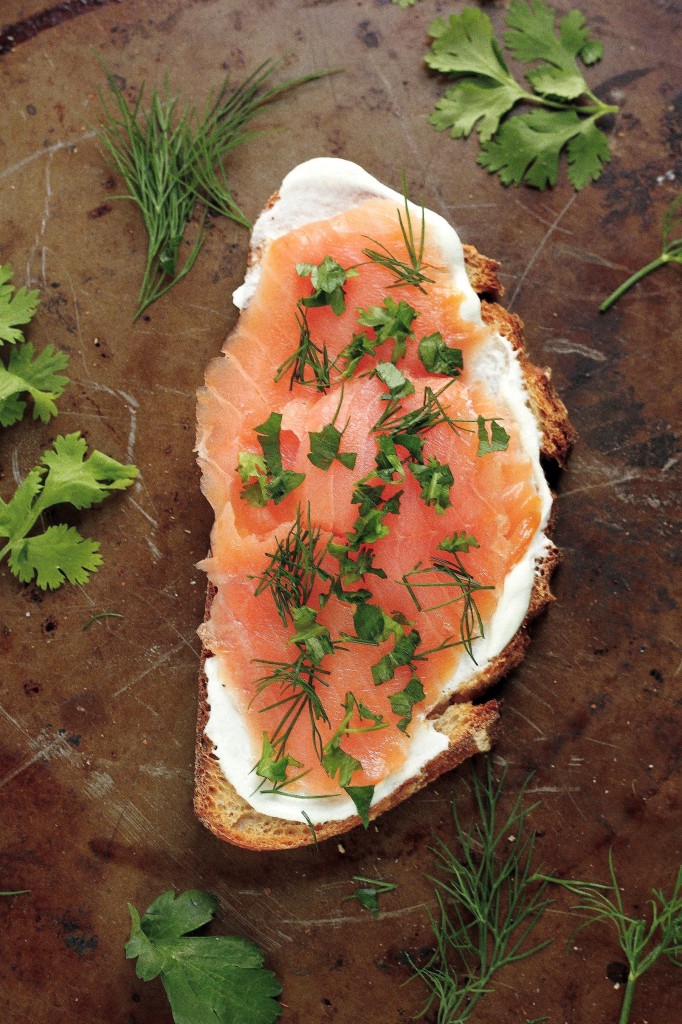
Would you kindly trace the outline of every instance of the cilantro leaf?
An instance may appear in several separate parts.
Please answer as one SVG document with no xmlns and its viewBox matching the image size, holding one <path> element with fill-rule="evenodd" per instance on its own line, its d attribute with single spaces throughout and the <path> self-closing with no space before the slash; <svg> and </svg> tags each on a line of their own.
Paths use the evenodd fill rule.
<svg viewBox="0 0 682 1024">
<path fill-rule="evenodd" d="M 355 806 L 357 812 L 366 830 L 369 825 L 369 812 L 374 794 L 374 785 L 358 786 L 353 786 L 347 785 L 343 787 Z"/>
<path fill-rule="evenodd" d="M 471 547 L 479 548 L 480 546 L 476 538 L 468 534 L 464 530 L 459 533 L 455 532 L 449 537 L 445 537 L 438 545 L 438 549 L 452 553 L 462 551 L 466 553 Z"/>
<path fill-rule="evenodd" d="M 429 27 L 429 34 L 434 40 L 430 51 L 425 58 L 427 64 L 434 70 L 449 73 L 478 75 L 517 90 L 518 86 L 510 72 L 501 49 L 494 36 L 490 18 L 477 8 L 464 8 L 461 15 L 451 15 L 447 23 L 439 16 Z"/>
<path fill-rule="evenodd" d="M 358 272 L 355 268 L 344 269 L 330 256 L 326 256 L 322 262 L 318 265 L 307 263 L 296 263 L 296 271 L 300 277 L 309 276 L 314 290 L 312 295 L 301 300 L 301 304 L 306 307 L 316 307 L 329 305 L 334 313 L 339 317 L 345 310 L 345 299 L 343 286 L 349 278 L 358 277 Z"/>
<path fill-rule="evenodd" d="M 429 457 L 425 465 L 409 463 L 409 468 L 421 486 L 420 498 L 429 506 L 434 506 L 437 514 L 443 514 L 451 505 L 450 496 L 450 490 L 454 482 L 453 474 L 448 464 L 442 464 L 436 457 Z"/>
<path fill-rule="evenodd" d="M 389 681 L 394 677 L 396 668 L 410 664 L 421 641 L 420 634 L 413 628 L 409 633 L 399 636 L 395 633 L 394 644 L 394 649 L 382 657 L 379 662 L 372 666 L 371 670 L 374 683 L 377 686 Z"/>
<path fill-rule="evenodd" d="M 15 291 L 15 287 L 10 283 L 13 272 L 10 264 L 0 265 L 0 344 L 7 342 L 11 344 L 23 341 L 23 333 L 19 326 L 30 323 L 40 302 L 38 290 L 27 291 L 24 286 Z"/>
<path fill-rule="evenodd" d="M 607 137 L 595 126 L 598 120 L 617 111 L 617 107 L 602 103 L 591 91 L 576 61 L 589 65 L 602 58 L 602 44 L 590 38 L 582 13 L 574 10 L 560 20 L 558 35 L 555 30 L 555 11 L 543 0 L 511 0 L 506 17 L 508 29 L 503 39 L 518 61 L 537 64 L 525 73 L 533 92 L 528 92 L 514 80 L 494 35 L 489 17 L 477 9 L 465 8 L 460 16 L 452 15 L 448 24 L 438 18 L 429 29 L 434 42 L 424 58 L 429 66 L 455 79 L 433 111 L 429 122 L 439 131 L 449 130 L 454 138 L 468 136 L 476 126 L 482 149 L 477 162 L 491 173 L 499 173 L 503 185 L 526 183 L 541 190 L 556 183 L 560 156 L 565 151 L 568 158 L 570 180 L 577 191 L 600 176 L 610 156 Z M 535 109 L 526 115 L 508 116 L 518 102 L 531 103 Z"/>
<path fill-rule="evenodd" d="M 323 470 L 328 470 L 334 461 L 338 461 L 348 469 L 353 469 L 358 455 L 352 452 L 339 452 L 343 431 L 340 431 L 331 423 L 323 426 L 322 430 L 318 432 L 309 432 L 310 446 L 309 461 L 315 466 Z"/>
<path fill-rule="evenodd" d="M 301 763 L 288 754 L 284 754 L 278 758 L 273 745 L 266 731 L 263 731 L 263 743 L 261 756 L 255 766 L 254 770 L 258 776 L 273 783 L 275 788 L 281 788 L 294 780 L 287 778 L 287 772 L 290 767 L 297 768 L 302 767 Z"/>
<path fill-rule="evenodd" d="M 569 176 L 576 190 L 600 176 L 604 163 L 611 159 L 606 137 L 596 126 L 593 119 L 581 120 L 574 110 L 554 111 L 535 110 L 527 114 L 513 117 L 503 125 L 495 139 L 482 145 L 477 162 L 489 170 L 499 172 L 503 184 L 518 184 L 522 181 L 541 189 L 556 183 L 561 152 L 566 146 L 570 165 Z"/>
<path fill-rule="evenodd" d="M 79 433 L 57 437 L 52 448 L 44 453 L 40 464 L 30 471 L 7 503 L 0 498 L 0 536 L 8 541 L 0 551 L 0 559 L 8 555 L 10 570 L 25 583 L 36 577 L 38 586 L 44 589 L 57 587 L 66 580 L 81 583 L 87 582 L 89 572 L 95 571 L 102 562 L 97 543 L 81 537 L 75 529 L 61 525 L 51 526 L 37 535 L 30 535 L 40 516 L 53 506 L 67 503 L 78 509 L 85 509 L 104 500 L 111 491 L 128 488 L 138 474 L 136 467 L 124 465 L 96 450 L 85 460 L 87 446 Z"/>
<path fill-rule="evenodd" d="M 255 427 L 256 434 L 263 454 L 262 458 L 251 452 L 240 452 L 238 459 L 237 471 L 241 479 L 246 485 L 241 492 L 242 499 L 252 506 L 262 507 L 271 499 L 276 505 L 304 481 L 305 474 L 284 470 L 280 447 L 280 439 L 282 414 L 273 412 L 265 422 Z"/>
<path fill-rule="evenodd" d="M 418 348 L 418 356 L 427 372 L 435 374 L 445 374 L 452 377 L 458 377 L 463 367 L 462 351 L 448 346 L 444 341 L 440 332 L 436 332 L 421 339 Z"/>
<path fill-rule="evenodd" d="M 361 883 L 352 895 L 344 897 L 344 900 L 357 899 L 363 908 L 369 910 L 374 917 L 378 917 L 379 910 L 378 905 L 378 897 L 383 894 L 397 889 L 397 884 L 374 879 L 362 876 L 352 876 L 355 882 Z"/>
<path fill-rule="evenodd" d="M 12 548 L 8 563 L 12 571 L 22 582 L 30 582 L 35 576 L 37 584 L 41 589 L 56 589 L 65 581 L 82 584 L 87 583 L 90 572 L 98 570 L 103 560 L 99 553 L 100 543 L 82 537 L 74 527 L 60 524 L 48 527 L 42 534 L 20 540 Z"/>
<path fill-rule="evenodd" d="M 493 419 L 490 423 L 490 437 L 488 434 L 486 426 L 486 421 L 481 415 L 477 419 L 478 446 L 477 456 L 481 457 L 485 455 L 500 451 L 506 451 L 510 438 L 505 429 Z"/>
<path fill-rule="evenodd" d="M 422 684 L 418 677 L 413 674 L 404 689 L 390 696 L 389 700 L 393 713 L 401 717 L 396 727 L 405 734 L 412 720 L 412 710 L 414 705 L 424 700 L 425 692 Z"/>
<path fill-rule="evenodd" d="M 413 337 L 412 322 L 418 315 L 417 311 L 408 303 L 402 300 L 398 304 L 391 297 L 386 297 L 382 305 L 358 310 L 358 323 L 362 326 L 375 328 L 377 346 L 392 338 L 395 343 L 391 359 L 394 363 L 406 354 L 406 342 L 408 337 Z"/>
<path fill-rule="evenodd" d="M 511 0 L 506 19 L 509 30 L 504 36 L 505 43 L 517 60 L 528 63 L 538 60 L 545 61 L 555 67 L 581 79 L 575 60 L 579 55 L 586 64 L 593 63 L 600 58 L 603 47 L 597 42 L 590 39 L 583 14 L 575 9 L 560 20 L 560 36 L 555 35 L 555 11 L 543 0 Z M 588 89 L 583 79 L 582 87 L 569 98 L 576 98 Z"/>
<path fill-rule="evenodd" d="M 176 1024 L 203 1024 L 209 1020 L 218 1024 L 272 1024 L 281 1015 L 281 1008 L 275 1000 L 282 990 L 275 975 L 263 968 L 263 957 L 257 946 L 241 938 L 225 936 L 197 936 L 190 934 L 213 918 L 218 902 L 208 893 L 190 891 L 177 896 L 172 892 L 163 893 L 141 918 L 135 908 L 129 905 L 132 924 L 130 938 L 125 947 L 126 959 L 137 958 L 136 971 L 138 978 L 149 981 L 160 975 Z"/>
<path fill-rule="evenodd" d="M 57 414 L 56 399 L 60 397 L 70 379 L 57 373 L 67 367 L 70 358 L 65 354 L 57 352 L 51 344 L 35 357 L 32 343 L 24 342 L 12 350 L 6 367 L 0 363 L 0 425 L 9 426 L 21 419 L 25 411 L 26 403 L 17 397 L 26 392 L 33 398 L 33 418 L 46 423 Z"/>
</svg>

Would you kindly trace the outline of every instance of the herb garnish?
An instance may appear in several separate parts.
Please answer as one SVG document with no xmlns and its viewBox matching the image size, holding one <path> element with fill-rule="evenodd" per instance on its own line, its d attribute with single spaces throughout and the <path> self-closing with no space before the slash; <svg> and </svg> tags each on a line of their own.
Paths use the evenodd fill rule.
<svg viewBox="0 0 682 1024">
<path fill-rule="evenodd" d="M 599 178 L 610 156 L 608 138 L 596 125 L 604 116 L 618 112 L 618 107 L 601 102 L 591 91 L 578 66 L 578 59 L 588 67 L 602 58 L 603 44 L 590 38 L 583 14 L 575 9 L 560 19 L 559 36 L 555 31 L 555 11 L 543 0 L 511 0 L 507 11 L 505 43 L 518 61 L 535 66 L 526 73 L 532 93 L 520 86 L 510 72 L 488 16 L 477 8 L 465 7 L 461 14 L 435 20 L 428 29 L 433 41 L 425 63 L 455 80 L 432 112 L 430 122 L 438 131 L 449 130 L 454 138 L 468 136 L 475 127 L 482 147 L 477 162 L 491 173 L 498 172 L 504 185 L 525 183 L 540 189 L 556 184 L 560 155 L 567 151 L 569 179 L 576 190 Z M 520 101 L 535 107 L 530 113 L 505 117 Z"/>
<path fill-rule="evenodd" d="M 460 621 L 460 642 L 471 659 L 475 661 L 472 646 L 473 640 L 484 636 L 483 623 L 474 596 L 478 591 L 493 590 L 494 586 L 481 584 L 467 571 L 456 551 L 452 551 L 450 558 L 434 557 L 431 566 L 424 567 L 419 563 L 402 577 L 402 582 L 419 612 L 434 611 L 461 601 L 463 605 Z M 453 587 L 459 592 L 455 596 L 433 605 L 424 606 L 420 601 L 416 591 L 421 588 L 449 589 Z"/>
<path fill-rule="evenodd" d="M 359 276 L 356 268 L 344 269 L 332 256 L 326 256 L 320 264 L 296 263 L 296 271 L 300 277 L 310 276 L 312 286 L 314 290 L 312 295 L 300 300 L 300 304 L 307 308 L 319 307 L 329 305 L 334 313 L 339 317 L 345 310 L 345 297 L 343 287 L 348 279 Z"/>
<path fill-rule="evenodd" d="M 559 879 L 542 875 L 535 876 L 543 882 L 560 885 L 581 900 L 574 909 L 581 912 L 586 918 L 580 928 L 603 922 L 609 922 L 615 927 L 620 947 L 627 959 L 629 970 L 619 1023 L 626 1024 L 629 1020 L 637 980 L 664 954 L 675 966 L 682 966 L 682 865 L 678 870 L 670 898 L 660 889 L 652 889 L 651 923 L 642 918 L 633 918 L 625 913 L 621 892 L 614 867 L 612 849 L 609 853 L 610 886 L 599 883 Z"/>
<path fill-rule="evenodd" d="M 397 304 L 391 297 L 386 297 L 382 305 L 358 310 L 357 322 L 362 326 L 374 328 L 377 346 L 391 339 L 395 342 L 391 359 L 394 364 L 400 358 L 404 357 L 407 349 L 406 345 L 407 339 L 413 337 L 412 323 L 418 315 L 417 311 L 408 303 L 402 300 Z"/>
<path fill-rule="evenodd" d="M 342 386 L 338 405 L 331 423 L 324 425 L 320 432 L 309 432 L 310 448 L 308 459 L 315 466 L 323 470 L 328 470 L 334 461 L 338 461 L 345 467 L 352 470 L 355 466 L 357 453 L 339 451 L 342 438 L 346 428 L 341 432 L 335 426 L 343 400 L 343 388 Z"/>
<path fill-rule="evenodd" d="M 241 1024 L 273 1024 L 281 1014 L 281 1006 L 275 1001 L 282 989 L 274 974 L 263 968 L 263 956 L 257 946 L 241 938 L 228 936 L 199 936 L 192 934 L 213 919 L 218 907 L 217 900 L 211 894 L 193 890 L 177 895 L 170 890 L 157 898 L 141 918 L 137 910 L 128 903 L 132 923 L 130 937 L 125 947 L 126 959 L 137 958 L 136 976 L 145 981 L 160 977 L 169 1002 L 175 1024 L 202 1024 L 209 1020 L 219 1024 L 230 1024 L 238 1019 Z"/>
<path fill-rule="evenodd" d="M 436 457 L 430 456 L 424 464 L 409 462 L 409 468 L 421 487 L 420 496 L 427 506 L 433 506 L 437 515 L 442 514 L 451 506 L 450 495 L 450 490 L 455 481 L 449 465 L 441 463 Z"/>
<path fill-rule="evenodd" d="M 0 499 L 0 538 L 6 538 L 6 543 L 0 550 L 0 560 L 7 555 L 10 569 L 23 583 L 34 579 L 41 589 L 56 589 L 66 580 L 72 583 L 86 583 L 90 573 L 96 571 L 102 563 L 98 542 L 82 537 L 75 528 L 63 524 L 51 525 L 38 534 L 31 532 L 44 512 L 56 505 L 70 504 L 77 509 L 86 509 L 104 500 L 111 492 L 128 488 L 138 474 L 137 467 L 124 465 L 95 449 L 85 460 L 87 447 L 84 438 L 78 432 L 56 438 L 52 449 L 44 452 L 40 464 L 33 468 L 16 490 L 9 502 Z"/>
<path fill-rule="evenodd" d="M 33 399 L 33 418 L 46 423 L 57 414 L 56 400 L 60 397 L 70 380 L 60 372 L 68 367 L 69 357 L 49 344 L 35 357 L 32 344 L 25 341 L 22 326 L 30 323 L 40 302 L 38 290 L 27 291 L 24 286 L 15 291 L 15 286 L 10 283 L 13 273 L 10 264 L 0 266 L 0 347 L 5 343 L 13 345 L 7 365 L 0 361 L 0 426 L 7 427 L 21 420 L 26 410 L 26 403 L 20 396 L 27 394 Z"/>
<path fill-rule="evenodd" d="M 241 496 L 250 506 L 263 507 L 269 499 L 278 504 L 304 481 L 306 475 L 283 469 L 280 441 L 282 414 L 273 412 L 266 421 L 254 428 L 263 453 L 262 457 L 250 452 L 239 453 L 237 471 L 242 481 L 246 486 L 242 489 Z"/>
<path fill-rule="evenodd" d="M 431 993 L 422 1011 L 422 1017 L 435 1005 L 439 1022 L 464 1022 L 470 1017 L 478 1001 L 490 988 L 493 977 L 505 965 L 525 959 L 545 947 L 549 940 L 528 947 L 527 940 L 550 902 L 545 896 L 547 883 L 533 872 L 535 833 L 528 825 L 527 818 L 534 808 L 522 806 L 528 780 L 521 787 L 510 811 L 503 814 L 500 805 L 507 773 L 506 767 L 497 783 L 487 760 L 484 779 L 472 768 L 473 793 L 479 819 L 465 827 L 454 800 L 452 807 L 458 853 L 437 837 L 435 850 L 441 875 L 433 879 L 438 907 L 438 917 L 430 916 L 436 948 L 430 961 L 423 967 L 413 964 L 415 975 L 424 981 Z"/>
<path fill-rule="evenodd" d="M 344 897 L 344 900 L 357 899 L 363 908 L 370 911 L 374 917 L 378 917 L 379 913 L 378 900 L 379 896 L 394 890 L 397 888 L 397 884 L 362 876 L 354 875 L 353 881 L 360 883 L 353 894 Z"/>
<path fill-rule="evenodd" d="M 418 348 L 418 356 L 427 372 L 435 374 L 445 374 L 452 377 L 458 377 L 463 367 L 462 350 L 449 347 L 444 341 L 440 332 L 436 332 L 421 339 Z"/>
<path fill-rule="evenodd" d="M 425 699 L 425 692 L 419 677 L 413 674 L 404 689 L 388 697 L 393 713 L 400 717 L 396 727 L 405 734 L 412 720 L 412 710 L 415 704 L 419 703 Z"/>
<path fill-rule="evenodd" d="M 662 254 L 638 270 L 617 288 L 611 294 L 599 307 L 600 312 L 605 312 L 630 288 L 645 276 L 668 263 L 682 264 L 682 193 L 669 204 L 664 214 L 661 231 L 662 237 Z"/>
<path fill-rule="evenodd" d="M 244 82 L 230 93 L 227 77 L 215 99 L 209 101 L 203 115 L 198 115 L 194 107 L 187 107 L 178 113 L 178 100 L 170 96 L 167 84 L 164 94 L 152 93 L 149 109 L 142 108 L 144 86 L 132 106 L 128 103 L 114 75 L 104 66 L 113 106 L 100 94 L 102 122 L 99 134 L 102 143 L 128 190 L 127 195 L 140 209 L 148 236 L 147 260 L 134 319 L 184 277 L 192 267 L 203 243 L 203 217 L 194 243 L 179 269 L 178 264 L 185 233 L 198 203 L 245 226 L 250 224 L 233 199 L 223 163 L 232 150 L 250 137 L 245 127 L 263 107 L 284 93 L 321 77 L 324 73 L 317 73 L 286 81 L 268 89 L 262 89 L 280 65 L 266 60 Z"/>
<path fill-rule="evenodd" d="M 330 362 L 326 345 L 320 347 L 312 341 L 310 330 L 305 310 L 299 302 L 296 313 L 299 330 L 299 344 L 293 353 L 278 367 L 274 378 L 277 383 L 291 369 L 291 374 L 289 387 L 291 391 L 295 382 L 304 386 L 313 386 L 319 391 L 325 391 L 330 385 L 330 374 L 334 365 Z M 306 369 L 312 370 L 312 377 L 308 378 L 306 374 Z"/>
<path fill-rule="evenodd" d="M 309 505 L 304 523 L 300 506 L 296 510 L 295 521 L 285 537 L 277 540 L 275 551 L 267 556 L 270 560 L 262 573 L 257 577 L 258 583 L 254 593 L 257 597 L 267 589 L 271 594 L 281 620 L 286 625 L 288 620 L 293 622 L 293 610 L 307 604 L 310 598 L 316 578 L 327 579 L 329 575 L 320 567 L 325 553 L 324 545 L 319 545 L 321 530 L 312 524 Z"/>
<path fill-rule="evenodd" d="M 384 244 L 373 239 L 368 238 L 378 249 L 365 248 L 363 252 L 371 261 L 384 267 L 396 276 L 397 280 L 391 287 L 406 285 L 415 287 L 423 293 L 427 293 L 423 285 L 435 282 L 423 272 L 427 268 L 423 261 L 425 237 L 425 209 L 422 203 L 421 212 L 420 236 L 418 246 L 415 240 L 408 200 L 405 176 L 403 174 L 403 192 L 405 215 L 404 222 L 400 208 L 397 212 L 402 236 L 408 254 L 409 264 L 392 254 Z"/>
<path fill-rule="evenodd" d="M 9 264 L 0 265 L 0 345 L 4 342 L 15 344 L 24 340 L 23 332 L 20 326 L 30 323 L 34 316 L 40 300 L 38 290 L 27 291 L 23 286 L 16 290 L 14 285 L 10 284 L 13 273 L 12 268 Z"/>
</svg>

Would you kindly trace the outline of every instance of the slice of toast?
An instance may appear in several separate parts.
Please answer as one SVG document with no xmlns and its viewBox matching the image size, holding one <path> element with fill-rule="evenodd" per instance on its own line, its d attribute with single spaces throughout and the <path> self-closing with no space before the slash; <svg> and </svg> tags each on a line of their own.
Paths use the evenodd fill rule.
<svg viewBox="0 0 682 1024">
<path fill-rule="evenodd" d="M 423 765 L 421 769 L 369 809 L 370 820 L 380 815 L 476 753 L 489 750 L 499 730 L 499 703 L 495 700 L 473 703 L 522 660 L 529 641 L 528 626 L 552 598 L 549 581 L 558 559 L 557 549 L 549 543 L 542 558 L 537 559 L 531 597 L 522 623 L 507 645 L 464 682 L 454 693 L 432 708 L 428 716 L 437 732 L 447 737 L 447 748 Z M 360 817 L 352 814 L 342 820 L 324 821 L 311 826 L 303 821 L 287 820 L 257 811 L 235 789 L 222 772 L 213 744 L 206 731 L 210 711 L 205 663 L 213 654 L 205 643 L 201 663 L 196 750 L 195 814 L 218 837 L 246 849 L 271 850 L 297 847 L 338 835 L 360 824 Z M 482 320 L 509 340 L 517 354 L 525 382 L 527 398 L 541 432 L 540 456 L 563 465 L 576 437 L 565 408 L 551 384 L 549 371 L 534 366 L 525 354 L 522 322 L 495 301 L 503 292 L 497 273 L 500 265 L 466 244 L 463 248 L 467 275 L 475 292 L 481 297 Z M 255 231 L 252 243 L 249 274 L 256 269 L 267 241 Z M 216 588 L 209 582 L 205 618 L 207 622 Z M 275 193 L 265 210 L 276 210 L 279 195 Z M 551 517 L 545 532 L 551 527 Z"/>
</svg>

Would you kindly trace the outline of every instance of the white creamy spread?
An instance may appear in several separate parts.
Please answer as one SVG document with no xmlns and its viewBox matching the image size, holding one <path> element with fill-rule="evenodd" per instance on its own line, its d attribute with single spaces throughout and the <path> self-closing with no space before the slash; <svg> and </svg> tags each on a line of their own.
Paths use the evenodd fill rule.
<svg viewBox="0 0 682 1024">
<path fill-rule="evenodd" d="M 493 331 L 476 357 L 472 370 L 509 408 L 516 422 L 513 433 L 533 466 L 536 489 L 541 501 L 540 524 L 526 551 L 506 577 L 496 608 L 483 636 L 472 643 L 476 664 L 464 655 L 442 693 L 449 696 L 479 672 L 507 646 L 523 622 L 529 606 L 537 564 L 554 547 L 545 534 L 553 500 L 540 464 L 540 433 L 529 403 L 521 367 L 510 340 Z M 210 712 L 205 732 L 214 745 L 220 768 L 236 790 L 257 812 L 289 820 L 302 821 L 302 808 L 314 825 L 356 815 L 355 805 L 345 793 L 327 798 L 295 799 L 290 796 L 258 792 L 259 779 L 252 770 L 260 756 L 260 739 L 252 736 L 232 698 L 229 684 L 230 672 L 228 660 L 219 654 L 206 658 L 207 696 Z M 253 229 L 252 250 L 256 256 L 267 242 L 306 224 L 332 217 L 370 198 L 390 198 L 403 210 L 404 198 L 353 163 L 333 158 L 316 158 L 298 166 L 284 179 L 276 203 L 261 214 Z M 427 234 L 436 241 L 452 277 L 454 288 L 464 296 L 459 313 L 472 323 L 482 324 L 480 302 L 467 277 L 462 246 L 454 229 L 440 216 L 429 210 L 424 211 Z M 410 752 L 404 764 L 375 787 L 373 805 L 381 801 L 448 747 L 447 737 L 415 710 L 410 732 Z M 256 259 L 232 299 L 243 310 L 256 292 L 261 267 Z M 421 208 L 409 203 L 411 214 L 421 219 Z"/>
</svg>

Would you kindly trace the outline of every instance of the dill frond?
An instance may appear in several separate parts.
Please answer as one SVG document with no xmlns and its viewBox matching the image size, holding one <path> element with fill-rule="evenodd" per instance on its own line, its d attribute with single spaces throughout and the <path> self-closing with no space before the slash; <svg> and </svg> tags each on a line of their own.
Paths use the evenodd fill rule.
<svg viewBox="0 0 682 1024">
<path fill-rule="evenodd" d="M 438 838 L 434 852 L 438 860 L 439 875 L 433 879 L 438 907 L 438 916 L 430 915 L 436 950 L 426 966 L 412 965 L 415 973 L 428 987 L 430 995 L 420 1015 L 434 1011 L 436 1024 L 461 1024 L 470 1017 L 478 1001 L 489 989 L 494 975 L 504 966 L 527 958 L 547 946 L 548 940 L 529 946 L 528 939 L 550 902 L 545 895 L 548 882 L 533 871 L 535 833 L 526 820 L 534 807 L 522 805 L 528 780 L 520 789 L 510 811 L 506 813 L 500 808 L 506 777 L 506 767 L 497 783 L 488 759 L 483 779 L 472 769 L 473 796 L 479 818 L 465 825 L 453 802 L 456 849 Z"/>
</svg>

